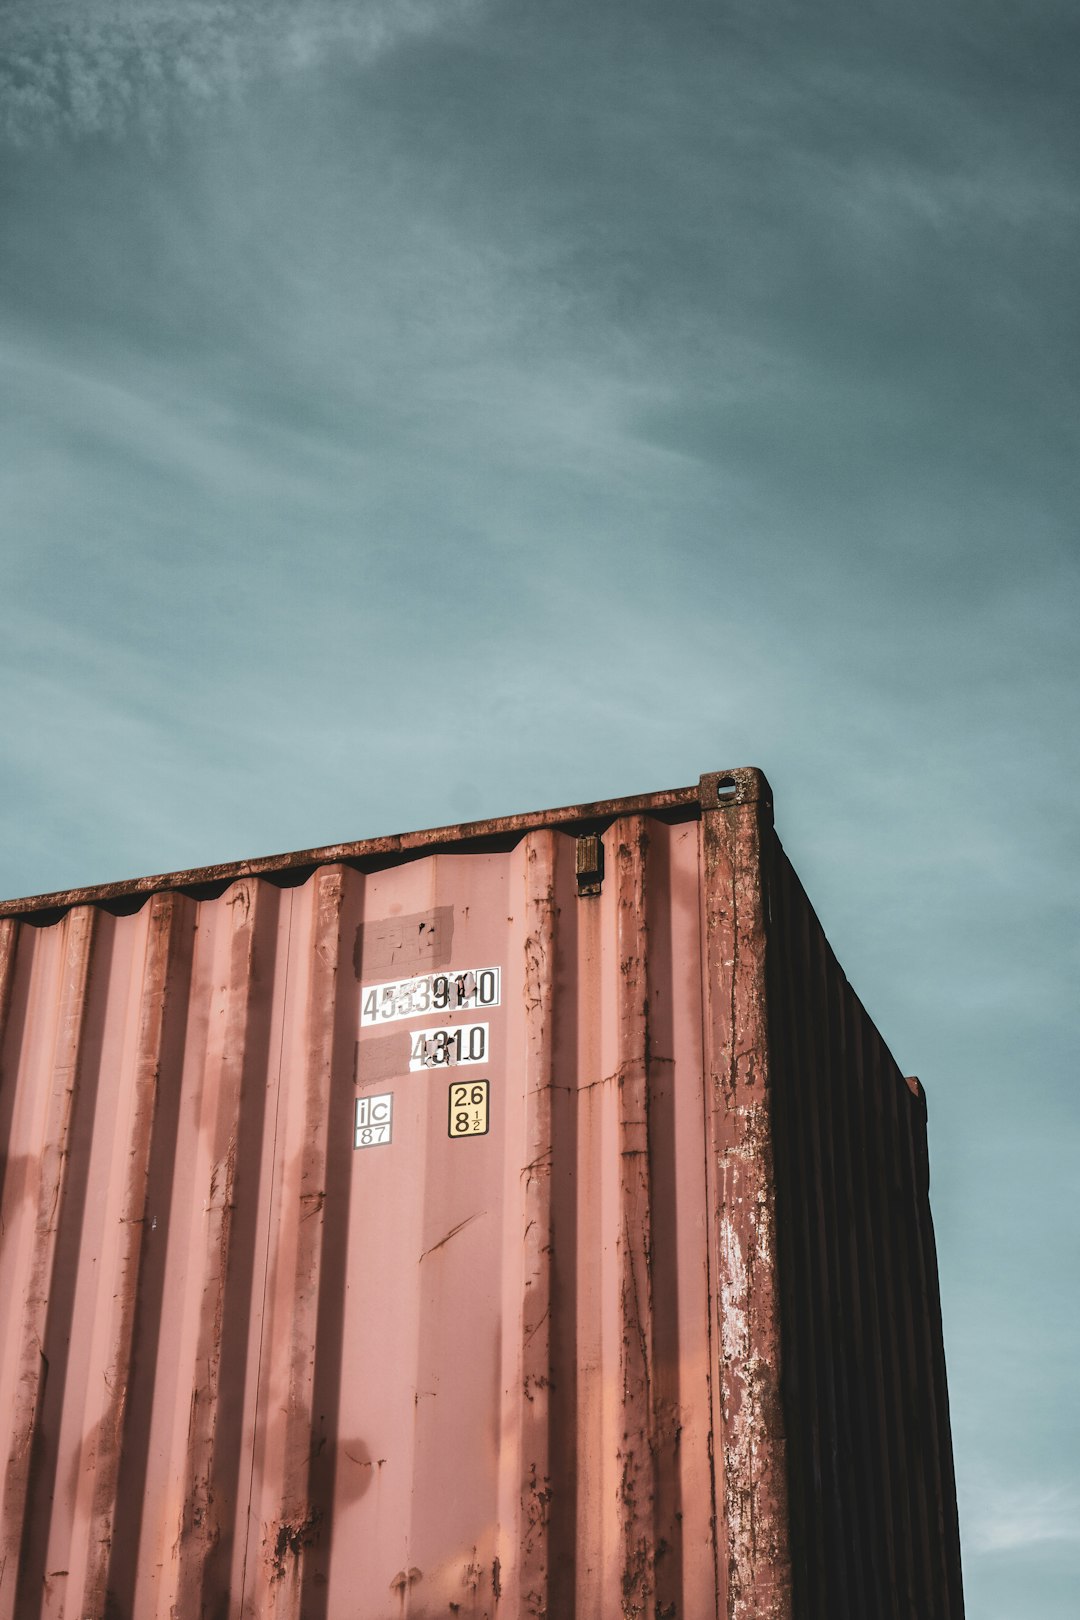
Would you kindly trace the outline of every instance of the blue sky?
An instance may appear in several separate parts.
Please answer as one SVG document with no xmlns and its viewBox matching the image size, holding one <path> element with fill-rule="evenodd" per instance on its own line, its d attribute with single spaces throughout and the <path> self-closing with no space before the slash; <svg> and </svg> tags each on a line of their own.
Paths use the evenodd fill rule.
<svg viewBox="0 0 1080 1620">
<path fill-rule="evenodd" d="M 755 762 L 774 782 L 778 827 L 843 963 L 904 1068 L 926 1083 L 970 1615 L 977 1620 L 1074 1620 L 1080 1565 L 1080 1462 L 1076 1055 L 1077 426 L 1077 14 L 1066 3 L 728 4 L 534 0 L 233 0 L 9 0 L 0 19 L 0 279 L 3 668 L 0 892 L 13 895 L 693 781 L 706 769 Z"/>
</svg>

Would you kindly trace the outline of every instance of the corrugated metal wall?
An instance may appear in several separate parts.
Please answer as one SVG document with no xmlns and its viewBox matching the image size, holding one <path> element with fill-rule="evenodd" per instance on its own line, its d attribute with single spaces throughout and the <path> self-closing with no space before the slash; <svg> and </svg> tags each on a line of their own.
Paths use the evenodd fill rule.
<svg viewBox="0 0 1080 1620">
<path fill-rule="evenodd" d="M 959 1542 L 934 1240 L 930 1216 L 925 1097 L 917 1079 L 905 1079 L 840 968 L 791 865 L 774 836 L 769 842 L 770 994 L 784 1339 L 784 1387 L 790 1455 L 793 1575 L 797 1614 L 889 1620 L 958 1620 L 963 1613 Z"/>
<path fill-rule="evenodd" d="M 873 1594 L 913 1591 L 880 1613 L 950 1616 L 949 1450 L 922 1141 L 873 1111 L 894 1075 L 871 1025 L 841 1013 L 845 985 L 777 858 L 762 778 L 746 771 L 730 791 L 659 796 L 653 813 L 606 807 L 601 892 L 579 894 L 582 821 L 469 831 L 459 848 L 371 853 L 269 875 L 118 898 L 0 922 L 0 1139 L 9 1145 L 2 1186 L 0 1411 L 8 1415 L 0 1551 L 0 1619 L 288 1616 L 312 1620 L 504 1616 L 504 1620 L 875 1615 Z M 453 1137 L 452 1085 L 484 1078 L 491 1087 L 487 1134 Z M 859 1097 L 863 1136 L 841 1121 L 831 1047 L 839 1016 L 849 1017 L 843 1055 Z M 356 1107 L 393 1097 L 388 1139 L 357 1148 Z M 432 1019 L 483 1060 L 445 1068 Z M 463 1006 L 433 1013 L 430 994 L 469 971 Z M 502 991 L 480 1008 L 475 973 L 498 968 Z M 397 1000 L 371 988 L 408 980 L 420 988 Z"/>
</svg>

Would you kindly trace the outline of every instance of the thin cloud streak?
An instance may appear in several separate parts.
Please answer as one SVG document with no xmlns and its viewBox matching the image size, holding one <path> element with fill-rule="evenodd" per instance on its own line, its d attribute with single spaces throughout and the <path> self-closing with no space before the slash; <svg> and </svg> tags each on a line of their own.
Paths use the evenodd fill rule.
<svg viewBox="0 0 1080 1620">
<path fill-rule="evenodd" d="M 1080 1495 L 1074 1486 L 1063 1484 L 1046 1486 L 1042 1481 L 1027 1480 L 1003 1485 L 977 1487 L 971 1494 L 967 1505 L 965 1544 L 974 1554 L 989 1555 L 1054 1543 L 1080 1546 Z"/>
<path fill-rule="evenodd" d="M 364 65 L 409 39 L 450 27 L 478 9 L 480 0 L 306 0 L 12 0 L 0 26 L 0 139 L 18 147 L 99 136 L 118 141 L 131 131 L 150 137 L 162 137 L 170 120 L 221 100 L 237 100 L 257 82 L 307 73 L 330 60 Z"/>
</svg>

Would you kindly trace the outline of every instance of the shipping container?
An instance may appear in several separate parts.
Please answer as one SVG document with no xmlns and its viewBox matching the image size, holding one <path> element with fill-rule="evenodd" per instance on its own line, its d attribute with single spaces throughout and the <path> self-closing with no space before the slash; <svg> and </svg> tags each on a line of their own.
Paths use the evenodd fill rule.
<svg viewBox="0 0 1080 1620">
<path fill-rule="evenodd" d="M 899 1070 L 840 968 L 773 830 L 771 793 L 758 770 L 711 772 L 690 788 L 12 902 L 0 908 L 0 1076 L 3 1479 L 0 1620 L 288 1617 L 297 1620 L 959 1620 L 963 1609 L 922 1088 Z"/>
</svg>

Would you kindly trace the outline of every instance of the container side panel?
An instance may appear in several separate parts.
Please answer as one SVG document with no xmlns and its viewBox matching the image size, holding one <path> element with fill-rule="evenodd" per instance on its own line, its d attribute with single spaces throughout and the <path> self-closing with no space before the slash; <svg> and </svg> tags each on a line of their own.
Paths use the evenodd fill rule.
<svg viewBox="0 0 1080 1620">
<path fill-rule="evenodd" d="M 30 1603 L 36 1590 L 43 1591 L 42 1613 L 59 1616 L 79 1607 L 89 1588 L 99 1586 L 110 1533 L 109 1515 L 95 1501 L 98 1470 L 106 1490 L 124 1395 L 123 1368 L 116 1366 L 124 1324 L 124 1275 L 134 1238 L 127 1171 L 142 1145 L 130 1125 L 137 1108 L 135 1054 L 148 915 L 115 920 L 99 933 L 91 963 L 91 994 L 69 1142 L 71 1169 L 59 1208 L 57 1251 L 51 1287 L 45 1353 L 51 1369 L 58 1362 L 63 1371 L 63 1394 L 57 1411 L 46 1398 L 42 1426 L 56 1424 L 54 1445 L 44 1444 L 34 1458 L 30 1500 L 35 1539 L 26 1542 L 20 1579 L 26 1584 L 22 1601 Z M 127 996 L 107 994 L 109 981 L 125 983 Z"/>
<path fill-rule="evenodd" d="M 405 981 L 431 971 L 431 955 L 421 960 L 424 936 L 432 919 L 432 877 L 428 863 L 410 864 L 379 875 L 347 878 L 344 911 L 352 958 L 351 972 L 343 968 L 339 988 L 353 1033 L 349 1064 L 349 1118 L 332 1120 L 331 1129 L 349 1135 L 348 1178 L 327 1218 L 338 1224 L 345 1242 L 341 1330 L 343 1345 L 338 1401 L 328 1613 L 352 1612 L 365 1617 L 405 1609 L 410 1594 L 409 1571 L 423 1569 L 418 1557 L 409 1556 L 414 1533 L 410 1471 L 421 1399 L 435 1399 L 432 1391 L 421 1397 L 417 1366 L 422 1313 L 420 1276 L 427 1223 L 427 1114 L 425 1093 L 408 1069 L 412 1022 L 363 1028 L 361 1009 L 372 985 Z M 353 1096 L 359 1099 L 366 1119 L 386 1116 L 386 1125 L 363 1126 L 364 1142 L 354 1148 Z M 388 1041 L 397 1041 L 398 1056 L 386 1058 Z"/>
<path fill-rule="evenodd" d="M 574 1304 L 557 1290 L 559 1331 L 572 1334 L 577 1347 L 573 1407 L 576 1448 L 573 1471 L 573 1603 L 562 1584 L 552 1613 L 617 1617 L 634 1613 L 706 1614 L 715 1609 L 714 1502 L 710 1464 L 709 1360 L 703 1119 L 697 827 L 675 827 L 627 818 L 605 836 L 605 884 L 600 895 L 577 901 L 559 918 L 560 1030 L 567 1031 L 572 1004 L 574 1049 L 566 1054 L 575 1107 L 559 1124 L 576 1155 Z M 557 1472 L 553 1513 L 558 1520 L 567 1470 Z M 556 1278 L 567 1275 L 556 1244 Z M 568 1409 L 556 1390 L 555 1411 Z"/>
<path fill-rule="evenodd" d="M 258 1344 L 249 1346 L 249 1366 L 255 1397 L 251 1493 L 242 1569 L 234 1563 L 234 1582 L 240 1577 L 243 1614 L 299 1617 L 305 1592 L 313 1590 L 321 1546 L 329 1534 L 326 1500 L 314 1501 L 310 1473 L 323 1434 L 314 1406 L 317 1334 L 325 1202 L 331 1081 L 335 1044 L 335 992 L 341 941 L 342 869 L 328 867 L 282 899 L 289 912 L 282 976 L 282 1022 L 270 1051 L 262 1165 L 270 1201 L 259 1215 L 256 1288 L 262 1291 L 263 1307 Z"/>
<path fill-rule="evenodd" d="M 279 892 L 249 881 L 198 907 L 184 1037 L 173 1163 L 163 1215 L 165 1255 L 159 1332 L 152 1333 L 154 1396 L 149 1415 L 149 1453 L 133 1615 L 197 1612 L 211 1560 L 234 1535 L 239 1504 L 248 1485 L 235 1434 L 236 1411 L 251 1407 L 246 1374 L 248 1344 L 259 1331 L 261 1247 L 254 1217 L 264 1196 L 259 1134 L 241 1129 L 255 1115 L 262 1124 L 272 1023 L 280 1017 L 281 981 L 276 948 L 287 932 Z M 234 1602 L 219 1612 L 235 1614 Z"/>
<path fill-rule="evenodd" d="M 352 1620 L 657 1620 L 726 1616 L 730 1555 L 721 1443 L 712 1434 L 720 1324 L 709 1325 L 717 1182 L 705 1145 L 704 1041 L 730 996 L 731 951 L 715 946 L 703 970 L 699 824 L 632 810 L 605 823 L 600 892 L 579 892 L 577 827 L 528 826 L 517 840 L 414 852 L 376 871 L 326 862 L 291 889 L 244 875 L 210 899 L 162 892 L 129 916 L 79 905 L 51 924 L 0 920 L 0 1124 L 4 1132 L 0 1281 L 11 1322 L 0 1346 L 0 1409 L 5 1424 L 0 1617 Z M 753 984 L 752 901 L 747 900 L 737 957 Z M 749 845 L 716 878 L 721 887 L 749 883 Z M 717 1072 L 729 1075 L 738 1039 L 758 1038 L 744 1017 Z M 746 1431 L 759 1464 L 773 1439 Z"/>
<path fill-rule="evenodd" d="M 71 1172 L 76 1113 L 83 1143 L 87 1129 L 87 1088 L 95 1086 L 101 1003 L 91 1004 L 91 960 L 100 933 L 99 958 L 111 949 L 110 922 L 87 907 L 69 913 L 63 926 L 47 933 L 27 930 L 22 940 L 30 979 L 21 1053 L 5 1062 L 5 1079 L 15 1083 L 5 1200 L 4 1242 L 0 1284 L 19 1325 L 17 1333 L 5 1334 L 0 1396 L 9 1431 L 4 1479 L 3 1546 L 0 1555 L 0 1613 L 38 1612 L 49 1598 L 44 1584 L 67 1579 L 45 1568 L 51 1517 L 48 1506 L 56 1473 L 74 1274 L 70 1252 L 85 1195 L 86 1153 Z M 61 1539 L 72 1527 L 60 1517 L 56 1531 Z M 74 1217 L 66 1217 L 69 1183 Z"/>
<path fill-rule="evenodd" d="M 318 1250 L 310 1252 L 310 1265 L 317 1268 L 317 1310 L 313 1324 L 314 1363 L 310 1388 L 311 1415 L 307 1485 L 308 1514 L 315 1519 L 310 1547 L 303 1550 L 303 1581 L 300 1613 L 304 1620 L 329 1620 L 331 1577 L 340 1556 L 339 1511 L 371 1484 L 371 1462 L 365 1467 L 361 1438 L 342 1431 L 343 1392 L 354 1362 L 345 1334 L 350 1216 L 355 1151 L 351 1127 L 355 1092 L 356 1024 L 354 945 L 363 915 L 364 879 L 347 869 L 340 869 L 333 883 L 321 890 L 316 951 L 320 961 L 310 983 L 308 1019 L 312 1052 L 317 1059 L 306 1103 L 306 1136 L 320 1144 L 321 1158 L 309 1159 L 309 1177 L 322 1169 L 322 1180 L 302 1189 L 300 1219 L 318 1225 Z M 294 1445 L 299 1453 L 304 1438 L 302 1426 L 295 1434 Z"/>
<path fill-rule="evenodd" d="M 268 895 L 257 884 L 238 885 L 228 896 L 231 924 L 207 1045 L 198 1194 L 201 1215 L 192 1270 L 198 1281 L 193 1380 L 184 1464 L 184 1493 L 178 1567 L 178 1612 L 196 1612 L 220 1591 L 218 1570 L 236 1569 L 235 1543 L 250 1480 L 254 1414 L 258 1399 L 253 1365 L 266 1333 L 266 1286 L 272 1137 L 279 1103 L 281 1034 L 289 991 L 287 953 L 294 920 L 294 894 Z M 235 1585 L 228 1612 L 236 1612 Z"/>
<path fill-rule="evenodd" d="M 146 1500 L 157 1463 L 150 1450 L 152 1412 L 162 1390 L 155 1378 L 164 1306 L 165 1268 L 181 1102 L 181 1091 L 197 914 L 196 903 L 175 894 L 155 898 L 147 946 L 136 1058 L 137 1107 L 129 1185 L 133 1210 L 142 1192 L 142 1217 L 132 1215 L 138 1234 L 138 1251 L 130 1250 L 130 1267 L 123 1278 L 125 1319 L 118 1333 L 116 1378 L 126 1392 L 116 1470 L 98 1471 L 95 1508 L 102 1521 L 111 1512 L 111 1541 L 102 1538 L 101 1555 L 108 1560 L 104 1600 L 100 1590 L 100 1566 L 94 1570 L 84 1612 L 124 1620 L 134 1615 L 141 1546 L 150 1539 Z M 149 1149 L 142 1153 L 146 1108 L 151 1114 Z M 118 1140 L 123 1141 L 122 1123 L 118 1122 Z"/>
<path fill-rule="evenodd" d="M 658 1440 L 657 1609 L 685 1618 L 712 1615 L 717 1605 L 717 1508 L 713 1462 L 710 1302 L 707 1258 L 710 1223 L 706 1178 L 701 939 L 700 845 L 698 826 L 649 829 L 650 1153 L 653 1219 L 654 1349 Z"/>
<path fill-rule="evenodd" d="M 120 1049 L 116 1054 L 116 1109 L 107 1107 L 108 1082 L 103 1088 L 99 1113 L 107 1130 L 100 1145 L 97 1194 L 102 1212 L 101 1262 L 97 1299 L 87 1301 L 88 1313 L 96 1314 L 96 1330 L 88 1347 L 88 1389 L 101 1405 L 80 1449 L 81 1513 L 87 1536 L 80 1613 L 99 1614 L 110 1608 L 110 1567 L 118 1530 L 116 1514 L 129 1402 L 129 1383 L 140 1274 L 148 1235 L 148 1203 L 159 1075 L 164 1054 L 166 992 L 186 904 L 175 895 L 156 896 L 141 916 L 122 921 L 128 947 L 129 999 L 123 1014 Z M 69 1566 L 69 1591 L 74 1570 Z"/>
<path fill-rule="evenodd" d="M 328 1611 L 360 1614 L 484 1612 L 498 1587 L 521 1577 L 520 1502 L 531 1444 L 524 1434 L 522 1321 L 533 1321 L 527 1291 L 542 1287 L 547 1245 L 536 1234 L 537 1264 L 527 1271 L 522 1249 L 529 1122 L 524 1075 L 533 1077 L 531 1105 L 543 1112 L 549 1003 L 541 974 L 531 984 L 539 1021 L 530 1014 L 524 978 L 527 942 L 534 962 L 550 956 L 547 834 L 536 834 L 507 856 L 436 857 L 368 876 L 347 991 L 355 1041 L 356 1099 L 364 1110 L 386 1109 L 385 1141 L 374 1134 L 352 1150 L 344 1327 L 347 1351 L 338 1422 L 340 1437 Z M 531 1546 L 543 1564 L 542 1525 Z M 464 1134 L 450 1134 L 460 1115 Z"/>
<path fill-rule="evenodd" d="M 957 1520 L 925 1149 L 925 1105 L 917 1081 L 906 1082 L 840 969 L 808 901 L 775 837 L 765 853 L 769 926 L 769 1015 L 783 1324 L 783 1390 L 788 1434 L 795 1614 L 802 1620 L 860 1620 L 868 1614 L 899 1619 L 959 1620 L 963 1613 Z"/>
</svg>

